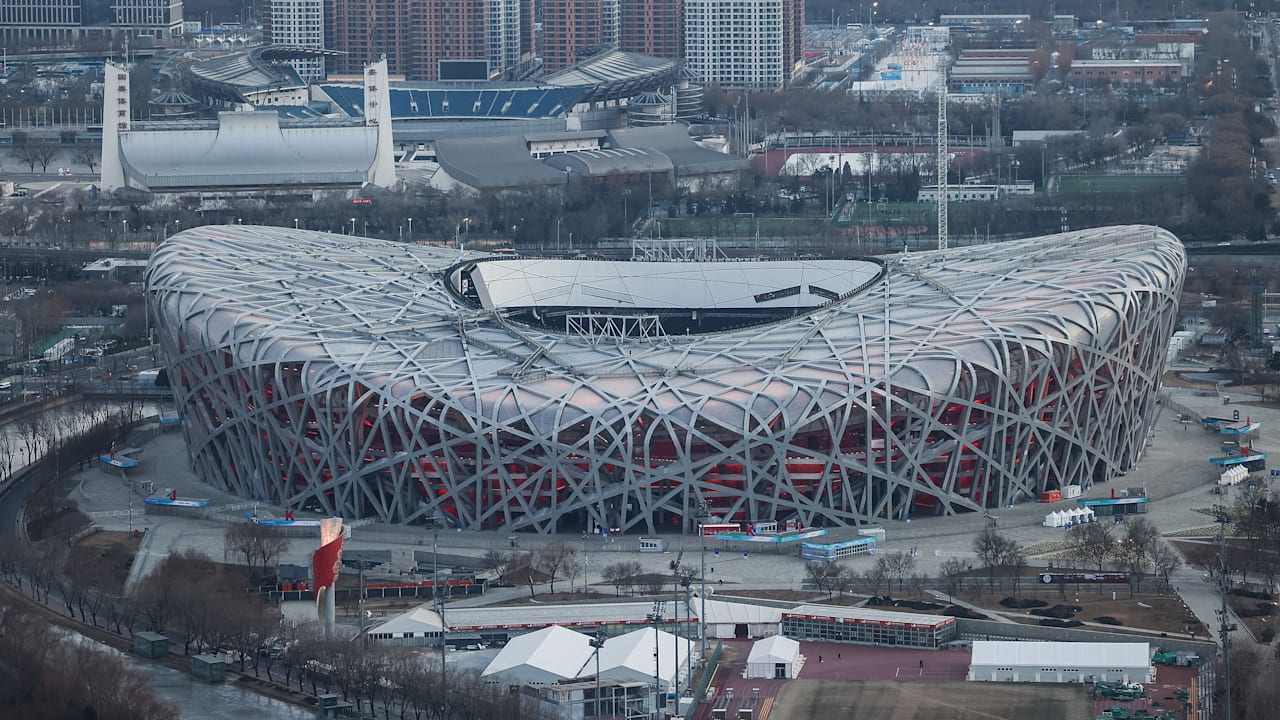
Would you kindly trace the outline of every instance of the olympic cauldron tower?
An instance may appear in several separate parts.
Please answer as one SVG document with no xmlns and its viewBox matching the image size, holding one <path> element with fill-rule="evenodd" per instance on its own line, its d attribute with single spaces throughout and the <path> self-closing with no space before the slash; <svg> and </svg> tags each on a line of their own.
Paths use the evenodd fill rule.
<svg viewBox="0 0 1280 720">
<path fill-rule="evenodd" d="M 1180 242 L 1165 230 L 1144 226 L 1108 227 L 986 246 L 861 259 L 740 262 L 631 262 L 498 256 L 280 228 L 232 226 L 191 228 L 156 250 L 147 273 L 149 303 L 181 413 L 193 467 L 207 482 L 245 497 L 396 523 L 446 516 L 460 528 L 553 531 L 607 528 L 648 532 L 692 529 L 700 503 L 725 521 L 798 520 L 802 525 L 847 524 L 981 510 L 1063 486 L 1107 481 L 1139 460 L 1152 418 L 1186 264 Z"/>
</svg>

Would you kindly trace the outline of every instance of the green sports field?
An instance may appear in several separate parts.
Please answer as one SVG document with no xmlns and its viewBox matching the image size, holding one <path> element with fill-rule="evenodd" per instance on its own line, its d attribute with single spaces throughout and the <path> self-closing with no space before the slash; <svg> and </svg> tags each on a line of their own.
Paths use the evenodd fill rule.
<svg viewBox="0 0 1280 720">
<path fill-rule="evenodd" d="M 1182 188 L 1185 184 L 1185 176 L 1179 175 L 1062 175 L 1055 178 L 1056 185 L 1055 192 L 1064 194 L 1079 193 L 1101 193 L 1163 191 Z"/>
</svg>

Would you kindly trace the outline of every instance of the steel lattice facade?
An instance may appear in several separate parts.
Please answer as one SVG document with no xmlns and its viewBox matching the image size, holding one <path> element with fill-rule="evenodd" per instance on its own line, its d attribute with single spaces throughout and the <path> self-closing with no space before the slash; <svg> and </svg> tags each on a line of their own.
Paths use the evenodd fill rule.
<svg viewBox="0 0 1280 720">
<path fill-rule="evenodd" d="M 577 530 L 600 526 L 648 532 L 692 529 L 700 502 L 729 521 L 798 519 L 804 525 L 852 524 L 925 513 L 952 514 L 995 507 L 1060 486 L 1108 481 L 1138 460 L 1147 441 L 1186 264 L 1180 241 L 1164 230 L 1143 226 L 1108 227 L 1001 244 L 881 257 L 881 272 L 857 291 L 790 319 L 706 334 L 603 341 L 525 326 L 466 302 L 448 283 L 459 262 L 484 255 L 286 229 L 232 226 L 190 229 L 170 239 L 154 255 L 146 277 L 149 303 L 183 419 L 192 465 L 207 482 L 242 496 L 296 508 L 316 502 L 335 514 L 400 523 L 445 516 L 470 529 Z"/>
</svg>

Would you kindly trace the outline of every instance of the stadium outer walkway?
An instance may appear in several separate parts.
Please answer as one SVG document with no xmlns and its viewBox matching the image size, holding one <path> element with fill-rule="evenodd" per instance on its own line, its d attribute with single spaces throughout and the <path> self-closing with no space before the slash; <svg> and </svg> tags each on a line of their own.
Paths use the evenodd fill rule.
<svg viewBox="0 0 1280 720">
<path fill-rule="evenodd" d="M 1091 489 L 1087 497 L 1106 497 L 1114 489 L 1143 485 L 1152 499 L 1148 516 L 1164 533 L 1208 526 L 1213 518 L 1197 510 L 1231 499 L 1209 494 L 1218 475 L 1207 459 L 1218 454 L 1221 436 L 1178 421 L 1176 413 L 1163 405 L 1144 457 L 1124 478 Z M 917 550 L 917 571 L 933 574 L 948 557 L 972 558 L 971 540 L 988 522 L 977 513 L 952 517 L 931 517 L 881 523 L 888 533 L 881 552 Z M 675 552 L 684 550 L 683 563 L 698 565 L 700 539 L 693 536 L 666 536 L 674 552 L 663 554 L 638 554 L 634 536 L 610 537 L 564 535 L 551 538 L 520 533 L 515 540 L 523 550 L 555 540 L 569 541 L 577 548 L 585 565 L 576 585 L 600 584 L 602 568 L 623 560 L 640 562 L 646 572 L 667 573 Z M 805 565 L 791 554 L 752 552 L 745 557 L 741 548 L 725 548 L 719 556 L 712 553 L 717 542 L 707 542 L 708 583 L 764 589 L 802 589 Z M 180 433 L 163 434 L 146 444 L 141 467 L 130 475 L 136 481 L 152 481 L 156 490 L 173 487 L 181 497 L 207 497 L 222 505 L 244 505 L 248 501 L 211 489 L 191 473 Z M 140 497 L 134 496 L 134 525 L 153 533 L 136 574 L 141 578 L 165 554 L 191 548 L 217 557 L 223 554 L 224 523 L 139 515 Z M 82 483 L 73 497 L 105 530 L 128 530 L 128 494 L 118 475 L 89 467 L 81 472 Z M 1042 527 L 1043 515 L 1061 505 L 1026 502 L 992 512 L 1000 531 L 1025 546 L 1065 540 L 1063 529 Z M 1280 449 L 1280 411 L 1237 405 L 1245 398 L 1236 393 L 1234 407 L 1224 408 L 1219 397 L 1177 393 L 1172 399 L 1194 412 L 1209 415 L 1235 409 L 1263 423 L 1257 447 Z M 430 549 L 433 531 L 422 528 L 373 524 L 354 529 L 349 549 L 384 549 L 394 545 Z M 510 548 L 509 533 L 440 530 L 437 543 L 442 553 L 478 558 L 488 550 Z M 1186 602 L 1201 619 L 1212 623 L 1218 603 L 1216 593 L 1196 569 L 1184 568 L 1172 578 Z M 314 546 L 307 540 L 294 540 L 282 561 L 307 564 Z M 524 589 L 510 589 L 470 600 L 477 604 L 519 595 Z M 851 558 L 848 565 L 860 571 L 874 563 L 874 557 Z M 832 531 L 833 538 L 852 537 L 857 530 L 843 527 Z M 263 505 L 259 509 L 282 517 L 285 509 Z M 244 509 L 227 517 L 244 516 Z"/>
</svg>

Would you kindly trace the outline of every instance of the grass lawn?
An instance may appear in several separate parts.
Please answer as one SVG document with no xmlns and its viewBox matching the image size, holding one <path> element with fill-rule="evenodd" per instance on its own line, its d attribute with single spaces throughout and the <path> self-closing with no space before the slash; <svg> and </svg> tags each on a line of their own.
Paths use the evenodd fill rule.
<svg viewBox="0 0 1280 720">
<path fill-rule="evenodd" d="M 1103 193 L 1156 191 L 1181 188 L 1185 185 L 1185 177 L 1180 175 L 1063 175 L 1056 178 L 1056 193 L 1068 194 L 1075 193 Z"/>
</svg>

